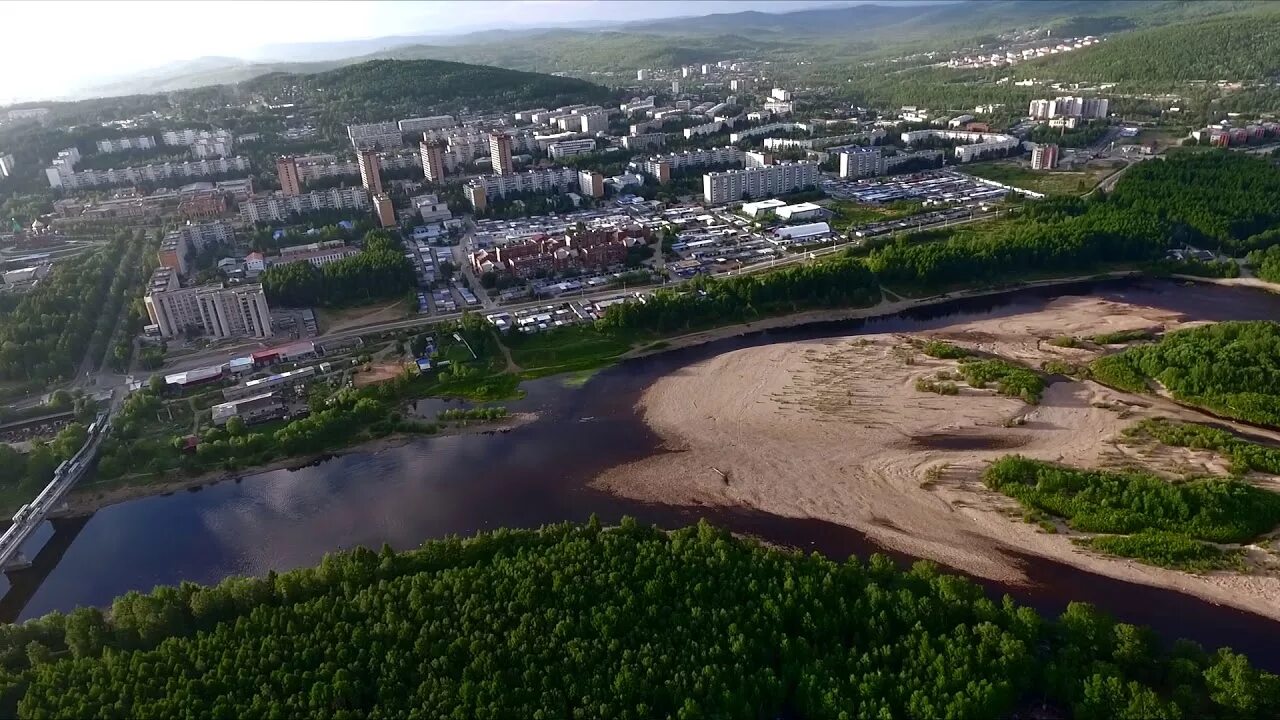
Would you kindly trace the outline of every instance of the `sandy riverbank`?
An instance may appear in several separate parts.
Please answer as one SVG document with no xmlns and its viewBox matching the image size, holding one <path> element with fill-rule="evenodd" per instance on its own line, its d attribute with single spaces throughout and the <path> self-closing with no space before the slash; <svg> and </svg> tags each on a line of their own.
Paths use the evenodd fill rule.
<svg viewBox="0 0 1280 720">
<path fill-rule="evenodd" d="M 988 462 L 1010 452 L 1092 468 L 1141 464 L 1167 470 L 1194 467 L 1202 472 L 1222 471 L 1221 463 L 1203 454 L 1126 446 L 1116 441 L 1120 431 L 1147 416 L 1205 419 L 1163 399 L 1128 396 L 1089 382 L 1059 382 L 1049 387 L 1038 407 L 964 386 L 959 396 L 948 397 L 915 390 L 915 380 L 953 368 L 955 363 L 931 358 L 913 350 L 907 336 L 874 335 L 768 345 L 723 354 L 660 379 L 644 393 L 639 404 L 646 420 L 674 451 L 607 472 L 595 484 L 618 494 L 640 500 L 673 504 L 745 506 L 784 516 L 818 518 L 856 528 L 886 546 L 1006 583 L 1025 581 L 1003 549 L 1043 556 L 1114 578 L 1179 590 L 1209 600 L 1280 619 L 1280 584 L 1272 555 L 1260 549 L 1249 553 L 1257 574 L 1218 573 L 1196 576 L 1088 553 L 1072 543 L 1070 533 L 1050 534 L 1024 521 L 1016 503 L 983 487 L 979 475 Z M 1040 311 L 956 325 L 922 334 L 1034 364 L 1054 358 L 1083 362 L 1099 350 L 1054 347 L 1045 341 L 1061 335 L 1085 336 L 1126 329 L 1172 330 L 1185 325 L 1181 317 L 1161 310 L 1074 296 L 1054 301 Z"/>
<path fill-rule="evenodd" d="M 274 471 L 299 469 L 330 458 L 356 453 L 375 453 L 404 445 L 415 440 L 470 434 L 505 432 L 530 423 L 537 419 L 537 413 L 513 413 L 505 418 L 496 421 L 445 427 L 431 435 L 421 434 L 397 433 L 329 452 L 277 460 L 263 465 L 248 467 L 233 471 L 215 470 L 193 476 L 177 476 L 143 484 L 121 484 L 115 480 L 108 488 L 92 484 L 77 486 L 67 498 L 68 515 L 86 515 L 111 505 L 131 500 L 209 486 L 228 481 Z"/>
</svg>

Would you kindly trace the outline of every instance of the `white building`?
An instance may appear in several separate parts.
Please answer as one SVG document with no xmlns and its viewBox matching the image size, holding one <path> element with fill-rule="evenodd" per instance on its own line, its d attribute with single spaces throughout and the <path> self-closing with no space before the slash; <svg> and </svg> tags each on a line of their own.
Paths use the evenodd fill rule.
<svg viewBox="0 0 1280 720">
<path fill-rule="evenodd" d="M 959 128 L 969 122 L 974 121 L 974 116 L 970 114 L 963 114 L 953 118 L 948 121 L 948 127 L 953 128 Z"/>
<path fill-rule="evenodd" d="M 955 130 L 931 129 L 905 132 L 901 136 L 903 143 L 911 144 L 931 138 L 937 138 L 947 140 L 956 140 L 969 144 L 957 146 L 954 150 L 954 157 L 961 162 L 968 162 L 988 152 L 1006 152 L 1019 146 L 1021 141 L 1014 136 L 1000 134 Z"/>
<path fill-rule="evenodd" d="M 176 271 L 170 268 L 160 266 L 154 273 L 149 283 L 144 302 L 152 324 L 157 325 L 163 338 L 171 338 L 187 332 L 194 332 L 216 338 L 251 337 L 263 338 L 271 335 L 270 311 L 260 285 L 246 285 L 234 286 L 210 285 L 188 288 L 181 288 Z"/>
<path fill-rule="evenodd" d="M 651 156 L 640 164 L 640 171 L 652 177 L 661 179 L 660 165 L 664 162 L 669 170 L 682 170 L 692 168 L 728 165 L 744 165 L 744 152 L 733 145 L 716 148 L 687 150 L 682 152 Z"/>
<path fill-rule="evenodd" d="M 432 194 L 411 197 L 410 204 L 420 216 L 424 223 L 441 222 L 452 219 L 452 214 L 446 203 L 439 200 L 438 195 Z"/>
<path fill-rule="evenodd" d="M 709 173 L 703 176 L 704 201 L 710 204 L 722 204 L 739 200 L 745 197 L 760 197 L 785 194 L 818 185 L 819 179 L 819 165 L 811 160 L 792 163 L 784 163 L 754 168 L 748 168 Z"/>
<path fill-rule="evenodd" d="M 382 122 L 380 123 L 356 124 L 347 126 L 348 135 L 353 148 L 357 150 L 378 148 L 383 149 L 398 148 L 402 146 L 403 140 L 398 124 L 394 122 Z"/>
<path fill-rule="evenodd" d="M 0 177 L 10 177 L 13 173 L 15 166 L 15 157 L 11 154 L 0 154 Z"/>
<path fill-rule="evenodd" d="M 211 159 L 178 163 L 167 163 L 99 170 L 74 171 L 74 163 L 57 161 L 45 172 L 51 188 L 70 189 L 150 182 L 158 183 L 173 179 L 184 179 L 248 171 L 251 165 L 245 156 Z"/>
<path fill-rule="evenodd" d="M 759 201 L 744 203 L 741 207 L 742 212 L 753 218 L 758 217 L 766 212 L 775 211 L 779 208 L 787 206 L 786 202 L 776 199 L 768 199 Z"/>
<path fill-rule="evenodd" d="M 136 150 L 151 149 L 157 147 L 154 138 L 149 136 L 138 136 L 140 137 L 110 139 L 98 141 L 96 145 L 99 153 L 109 153 L 122 152 L 128 150 Z"/>
<path fill-rule="evenodd" d="M 583 114 L 579 116 L 580 122 L 580 131 L 590 135 L 607 131 L 609 126 L 609 115 L 604 110 L 600 111 Z"/>
<path fill-rule="evenodd" d="M 189 223 L 174 231 L 182 235 L 189 245 L 198 251 L 210 245 L 218 244 L 228 245 L 234 243 L 235 237 L 234 229 L 230 223 L 223 221 L 213 221 L 200 223 Z"/>
<path fill-rule="evenodd" d="M 1070 117 L 1090 119 L 1100 119 L 1108 117 L 1109 107 L 1109 100 L 1105 98 L 1061 96 L 1052 100 L 1042 99 L 1032 100 L 1029 106 L 1029 116 L 1034 119 L 1047 119 L 1061 117 Z"/>
<path fill-rule="evenodd" d="M 686 139 L 706 135 L 722 132 L 726 127 L 726 123 L 722 121 L 715 121 L 706 123 L 683 129 L 683 134 Z"/>
<path fill-rule="evenodd" d="M 266 265 L 284 264 L 296 262 L 306 262 L 318 268 L 344 259 L 359 254 L 360 250 L 354 247 L 348 246 L 343 241 L 327 241 L 281 248 L 277 257 L 266 258 Z"/>
<path fill-rule="evenodd" d="M 787 222 L 811 220 L 824 217 L 826 212 L 821 206 L 810 202 L 805 202 L 791 205 L 787 205 L 777 208 L 774 212 L 779 219 Z"/>
<path fill-rule="evenodd" d="M 401 134 L 412 132 L 432 130 L 455 127 L 459 124 L 452 115 L 441 115 L 435 116 L 403 119 L 398 122 L 398 128 Z"/>
<path fill-rule="evenodd" d="M 773 88 L 769 96 L 774 100 L 781 102 L 788 102 L 792 101 L 792 95 L 790 91 L 780 88 Z"/>
<path fill-rule="evenodd" d="M 333 209 L 342 210 L 346 209 L 367 211 L 369 207 L 369 196 L 363 187 L 351 187 L 315 191 L 294 196 L 287 196 L 280 192 L 256 195 L 240 204 L 241 218 L 245 223 L 270 222 L 277 222 L 288 219 L 292 214 L 304 214 L 321 210 Z"/>
<path fill-rule="evenodd" d="M 627 136 L 621 137 L 621 144 L 624 149 L 631 150 L 643 150 L 655 148 L 660 148 L 665 145 L 666 133 L 650 133 L 634 134 Z"/>
<path fill-rule="evenodd" d="M 168 146 L 191 146 L 202 143 L 220 143 L 230 149 L 234 144 L 234 136 L 230 131 L 219 129 L 211 131 L 189 129 L 164 132 L 161 136 L 162 144 Z"/>
<path fill-rule="evenodd" d="M 587 139 L 562 141 L 551 143 L 548 147 L 547 151 L 550 158 L 557 159 L 592 153 L 596 151 L 596 144 L 595 140 L 589 138 Z"/>
<path fill-rule="evenodd" d="M 839 177 L 847 178 L 871 177 L 880 175 L 885 172 L 885 159 L 879 147 L 855 147 L 839 152 Z"/>
<path fill-rule="evenodd" d="M 579 173 L 571 168 L 551 168 L 539 170 L 532 170 L 504 175 L 484 175 L 469 182 L 466 189 L 469 200 L 476 209 L 483 209 L 490 197 L 505 197 L 509 194 L 521 192 L 539 193 L 562 192 L 571 191 L 580 187 Z"/>
</svg>

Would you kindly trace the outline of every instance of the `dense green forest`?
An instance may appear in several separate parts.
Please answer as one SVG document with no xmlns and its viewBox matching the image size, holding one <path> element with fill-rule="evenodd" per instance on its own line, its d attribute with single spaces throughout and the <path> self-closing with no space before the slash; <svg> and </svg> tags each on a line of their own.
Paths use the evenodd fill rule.
<svg viewBox="0 0 1280 720">
<path fill-rule="evenodd" d="M 1266 81 L 1280 73 L 1280 11 L 1262 12 L 1190 22 L 1114 36 L 1097 46 L 1028 63 L 1018 68 L 1018 75 L 1029 77 L 1128 83 L 1140 83 L 1146 86 L 1194 81 Z"/>
<path fill-rule="evenodd" d="M 1163 717 L 1268 718 L 1280 711 L 1280 681 L 1227 650 L 1208 653 L 1183 640 L 1165 648 L 1149 630 L 1114 622 L 1086 605 L 1074 604 L 1053 621 L 1008 600 L 990 601 L 978 586 L 921 562 L 905 573 L 882 557 L 842 562 L 766 548 L 703 524 L 666 534 L 625 519 L 619 529 L 565 525 L 428 542 L 421 550 L 402 553 L 360 551 L 326 557 L 319 567 L 256 578 L 232 578 L 211 589 L 189 584 L 119 597 L 108 614 L 86 608 L 0 629 L 0 712 L 27 718 L 116 716 L 167 717 L 637 718 L 993 718 L 1038 711 L 1090 720 Z"/>
<path fill-rule="evenodd" d="M 260 275 L 263 288 L 271 304 L 295 307 L 322 305 L 339 306 L 402 295 L 416 283 L 412 263 L 404 257 L 402 246 L 385 231 L 372 231 L 365 235 L 363 252 L 317 267 L 304 261 L 272 265 Z"/>
<path fill-rule="evenodd" d="M 313 74 L 270 74 L 243 83 L 238 90 L 278 97 L 294 96 L 306 99 L 333 112 L 355 114 L 368 122 L 436 109 L 469 108 L 474 111 L 522 106 L 555 106 L 573 103 L 607 103 L 613 96 L 606 88 L 581 80 L 482 66 L 434 60 L 376 60 Z"/>
<path fill-rule="evenodd" d="M 1239 481 L 1213 478 L 1174 483 L 1159 477 L 1135 471 L 1113 472 L 1073 469 L 1017 456 L 1007 456 L 990 465 L 983 475 L 987 486 L 1016 499 L 1027 508 L 1065 519 L 1070 527 L 1083 532 L 1125 536 L 1126 540 L 1111 540 L 1111 549 L 1123 549 L 1119 553 L 1157 564 L 1198 570 L 1232 565 L 1237 552 L 1223 551 L 1209 543 L 1246 543 L 1280 525 L 1280 495 Z M 1174 541 L 1162 544 L 1157 539 Z"/>
<path fill-rule="evenodd" d="M 1258 277 L 1269 282 L 1280 283 L 1280 244 L 1275 244 L 1263 250 L 1252 250 L 1248 256 L 1247 260 L 1253 266 Z M 1276 237 L 1276 242 L 1280 243 L 1280 232 L 1273 232 L 1268 234 Z"/>
<path fill-rule="evenodd" d="M 1101 357 L 1091 364 L 1091 373 L 1095 379 L 1124 390 L 1141 393 L 1148 392 L 1150 381 L 1157 381 L 1179 401 L 1204 407 L 1223 416 L 1280 428 L 1280 324 L 1264 321 L 1219 323 L 1177 331 L 1167 335 L 1158 342 L 1130 348 L 1118 354 Z"/>
</svg>

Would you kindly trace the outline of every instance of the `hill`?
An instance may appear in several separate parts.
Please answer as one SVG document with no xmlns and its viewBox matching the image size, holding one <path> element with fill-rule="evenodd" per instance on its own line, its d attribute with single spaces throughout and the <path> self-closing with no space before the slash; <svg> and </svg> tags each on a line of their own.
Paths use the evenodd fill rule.
<svg viewBox="0 0 1280 720">
<path fill-rule="evenodd" d="M 432 108 L 466 107 L 475 110 L 526 105 L 560 105 L 570 103 L 608 102 L 613 96 L 606 88 L 583 80 L 493 67 L 435 60 L 375 60 L 317 73 L 271 73 L 240 84 L 236 90 L 275 98 L 290 98 L 324 105 L 330 109 L 358 114 L 367 113 L 376 108 L 379 115 L 388 116 L 402 112 L 422 112 Z"/>
<path fill-rule="evenodd" d="M 7 628 L 0 640 L 0 710 L 10 717 L 606 718 L 1000 718 L 1021 717 L 1266 719 L 1280 711 L 1280 680 L 1226 649 L 1210 655 L 1190 642 L 1164 647 L 1149 630 L 1119 623 L 1076 603 L 1055 621 L 1008 600 L 992 601 L 976 585 L 921 563 L 905 573 L 883 558 L 844 562 L 766 548 L 703 524 L 668 534 L 624 519 L 618 529 L 565 525 L 436 541 L 409 553 L 359 551 L 327 557 L 319 567 L 254 578 L 232 578 L 211 589 L 188 584 L 117 598 L 108 616 L 92 608 Z"/>
<path fill-rule="evenodd" d="M 1226 80 L 1237 81 L 1267 80 L 1280 74 L 1280 7 L 1270 6 L 1271 12 L 1260 12 L 1167 26 L 1120 35 L 1090 49 L 1025 64 L 1019 71 L 1024 76 L 1051 76 L 1058 79 L 1116 82 L 1167 83 Z"/>
</svg>

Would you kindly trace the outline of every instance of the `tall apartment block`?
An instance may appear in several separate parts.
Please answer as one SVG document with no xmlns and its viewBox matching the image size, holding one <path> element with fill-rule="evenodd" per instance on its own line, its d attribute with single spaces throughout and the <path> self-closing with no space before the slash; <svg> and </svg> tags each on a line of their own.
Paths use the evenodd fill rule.
<svg viewBox="0 0 1280 720">
<path fill-rule="evenodd" d="M 380 162 L 377 152 L 372 150 L 361 150 L 357 156 L 362 186 L 372 194 L 382 193 L 383 189 L 380 174 Z"/>
<path fill-rule="evenodd" d="M 490 152 L 493 174 L 502 176 L 513 174 L 512 149 L 511 137 L 503 133 L 494 133 L 489 135 Z"/>
<path fill-rule="evenodd" d="M 283 193 L 287 196 L 297 196 L 301 194 L 302 185 L 296 160 L 290 156 L 284 156 L 276 160 L 276 165 L 279 182 Z"/>
<path fill-rule="evenodd" d="M 421 162 L 425 179 L 429 182 L 438 183 L 443 182 L 446 173 L 445 144 L 441 142 L 421 142 L 420 147 Z"/>
<path fill-rule="evenodd" d="M 231 286 L 215 285 L 181 288 L 176 269 L 161 266 L 155 270 L 143 300 L 152 324 L 157 325 L 163 338 L 171 338 L 186 332 L 196 332 L 216 338 L 255 337 L 269 337 L 271 333 L 270 311 L 261 287 L 257 284 Z"/>
</svg>

